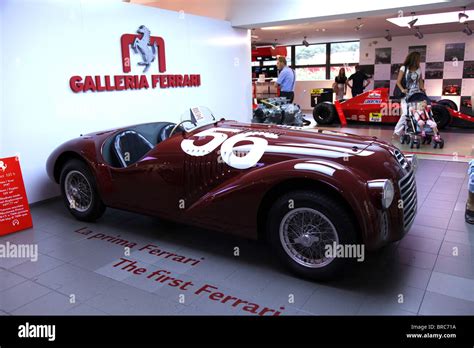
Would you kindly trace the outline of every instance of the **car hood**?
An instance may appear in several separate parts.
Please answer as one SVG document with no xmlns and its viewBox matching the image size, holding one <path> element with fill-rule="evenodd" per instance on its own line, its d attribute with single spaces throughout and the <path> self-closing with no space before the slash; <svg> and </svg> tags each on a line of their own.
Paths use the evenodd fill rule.
<svg viewBox="0 0 474 348">
<path fill-rule="evenodd" d="M 265 153 L 317 156 L 336 158 L 358 155 L 361 156 L 367 155 L 366 149 L 377 140 L 373 137 L 367 137 L 351 134 L 329 130 L 315 129 L 311 131 L 307 131 L 302 128 L 273 125 L 257 124 L 245 124 L 239 123 L 225 122 L 218 125 L 221 128 L 240 128 L 244 131 L 249 132 L 262 132 L 262 136 L 266 138 L 268 142 Z M 240 145 L 234 149 L 245 151 L 246 145 Z M 268 134 L 271 136 L 264 136 Z"/>
</svg>

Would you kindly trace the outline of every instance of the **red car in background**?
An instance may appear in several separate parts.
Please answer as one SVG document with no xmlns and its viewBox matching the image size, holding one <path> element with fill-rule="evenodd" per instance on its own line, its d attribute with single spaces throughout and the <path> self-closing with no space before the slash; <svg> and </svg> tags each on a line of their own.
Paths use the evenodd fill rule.
<svg viewBox="0 0 474 348">
<path fill-rule="evenodd" d="M 400 99 L 389 97 L 389 88 L 378 88 L 373 90 L 363 93 L 353 98 L 340 102 L 333 103 L 327 102 L 323 102 L 316 105 L 313 110 L 313 115 L 316 122 L 322 125 L 331 124 L 343 118 L 347 121 L 362 122 L 381 124 L 385 123 L 392 124 L 398 122 L 401 113 L 400 106 Z M 437 123 L 440 130 L 448 126 L 469 128 L 474 127 L 474 113 L 470 112 L 459 112 L 457 106 L 452 100 L 444 99 L 445 100 L 432 101 L 432 108 L 433 116 Z"/>
<path fill-rule="evenodd" d="M 224 120 L 216 121 L 210 113 L 198 109 L 192 117 L 179 123 L 159 122 L 137 125 L 83 135 L 60 146 L 51 154 L 47 162 L 47 172 L 50 178 L 60 185 L 66 208 L 79 220 L 92 221 L 100 218 L 107 206 L 132 211 L 249 238 L 262 238 L 269 241 L 280 260 L 294 272 L 302 276 L 317 279 L 330 277 L 354 259 L 344 253 L 339 257 L 339 248 L 363 246 L 368 250 L 376 249 L 402 238 L 412 226 L 417 210 L 417 198 L 415 178 L 416 157 L 404 156 L 396 147 L 372 137 L 364 137 L 326 130 L 306 131 L 294 127 L 264 124 L 248 124 Z"/>
</svg>

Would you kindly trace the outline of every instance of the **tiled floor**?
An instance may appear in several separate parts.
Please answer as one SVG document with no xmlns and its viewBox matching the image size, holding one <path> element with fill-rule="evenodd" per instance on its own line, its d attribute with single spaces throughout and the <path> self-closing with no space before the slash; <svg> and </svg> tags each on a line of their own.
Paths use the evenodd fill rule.
<svg viewBox="0 0 474 348">
<path fill-rule="evenodd" d="M 288 274 L 273 258 L 268 248 L 263 244 L 163 222 L 157 219 L 110 209 L 100 221 L 94 224 L 87 224 L 74 220 L 67 212 L 59 199 L 32 207 L 35 228 L 0 238 L 0 243 L 38 244 L 40 254 L 37 262 L 14 258 L 0 260 L 0 314 L 74 314 L 78 315 L 129 314 L 210 314 L 243 315 L 256 308 L 268 307 L 285 315 L 336 314 L 356 315 L 379 314 L 387 315 L 474 314 L 474 226 L 464 223 L 464 210 L 467 197 L 467 163 L 421 160 L 417 176 L 419 203 L 419 213 L 409 234 L 401 241 L 369 255 L 349 274 L 327 283 L 318 283 L 300 279 Z M 139 249 L 149 244 L 169 252 L 199 261 L 196 265 L 180 262 Z M 196 292 L 207 283 L 209 289 L 256 304 L 244 310 L 246 304 L 223 303 L 217 294 L 211 298 L 210 293 Z M 176 286 L 161 283 L 145 276 L 156 270 L 167 270 L 172 277 L 183 281 Z M 115 266 L 121 258 L 137 261 L 135 270 L 145 268 L 147 272 L 134 274 Z M 123 243 L 137 243 L 127 251 Z"/>
</svg>

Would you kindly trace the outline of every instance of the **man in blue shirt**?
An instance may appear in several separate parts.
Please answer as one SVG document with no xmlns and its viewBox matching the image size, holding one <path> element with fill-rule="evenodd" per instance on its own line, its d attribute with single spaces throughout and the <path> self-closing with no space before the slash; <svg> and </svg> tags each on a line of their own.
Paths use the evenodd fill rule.
<svg viewBox="0 0 474 348">
<path fill-rule="evenodd" d="M 285 57 L 279 56 L 277 60 L 277 68 L 279 71 L 279 75 L 276 83 L 280 86 L 280 96 L 288 99 L 290 103 L 293 103 L 294 95 L 295 78 L 295 74 L 293 70 L 287 66 L 287 62 Z"/>
</svg>

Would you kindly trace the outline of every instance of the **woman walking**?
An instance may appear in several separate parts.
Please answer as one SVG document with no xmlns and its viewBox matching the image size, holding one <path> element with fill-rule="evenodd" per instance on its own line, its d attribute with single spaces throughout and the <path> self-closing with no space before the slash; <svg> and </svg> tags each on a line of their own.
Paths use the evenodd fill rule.
<svg viewBox="0 0 474 348">
<path fill-rule="evenodd" d="M 400 118 L 395 127 L 394 135 L 399 136 L 403 134 L 405 122 L 406 122 L 407 108 L 407 101 L 409 97 L 415 93 L 424 92 L 424 82 L 420 66 L 421 54 L 415 51 L 408 54 L 403 65 L 400 69 L 397 80 L 397 85 L 402 93 Z"/>
</svg>

